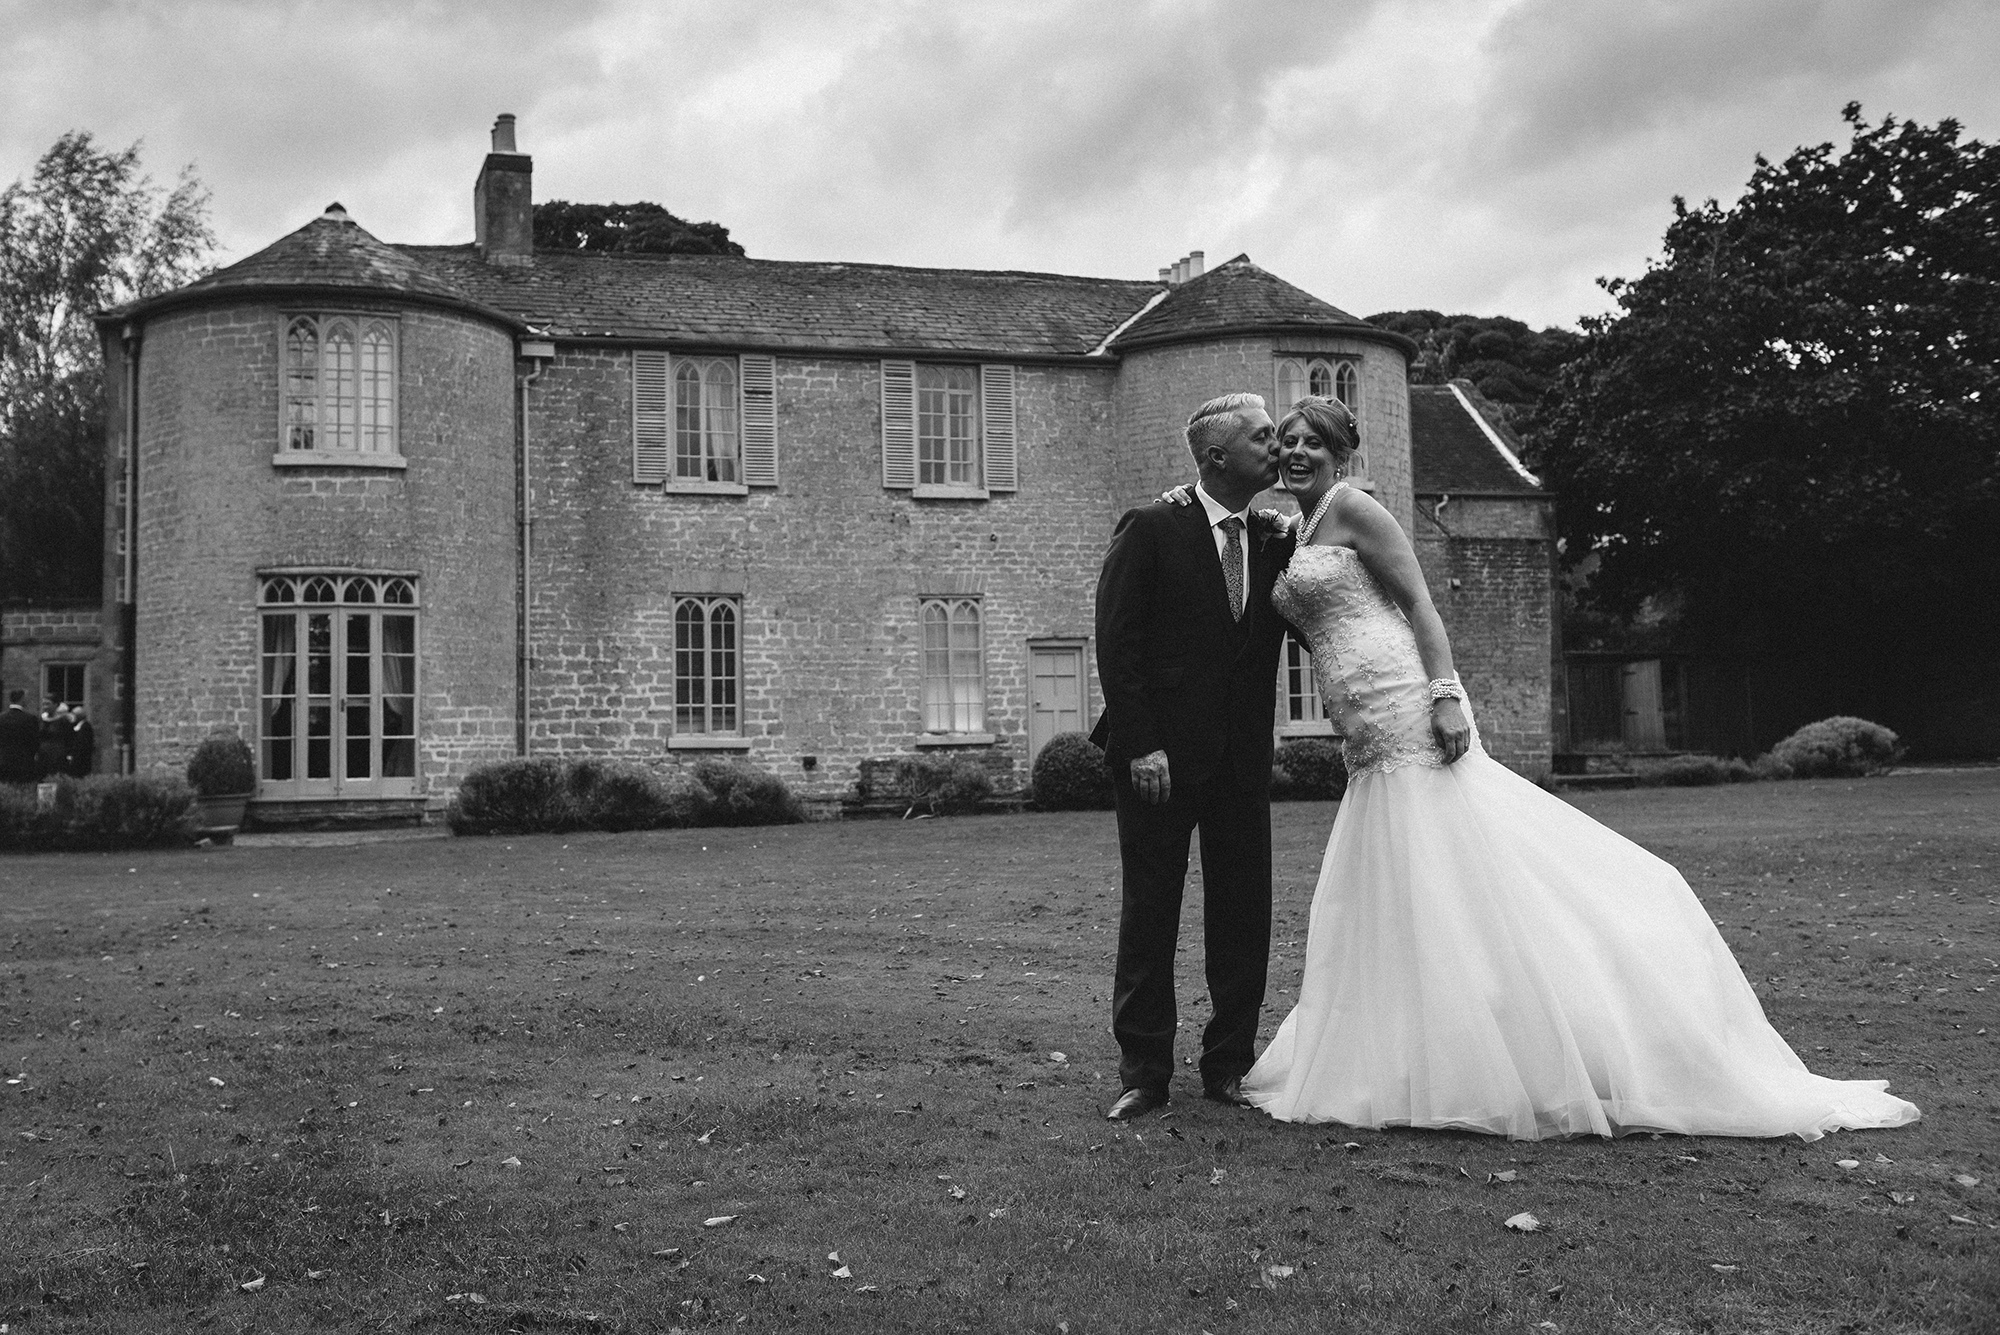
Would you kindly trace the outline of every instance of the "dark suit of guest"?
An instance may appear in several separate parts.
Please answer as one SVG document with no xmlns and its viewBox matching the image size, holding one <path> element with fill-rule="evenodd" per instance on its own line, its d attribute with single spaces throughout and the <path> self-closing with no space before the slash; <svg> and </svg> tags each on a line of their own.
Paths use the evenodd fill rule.
<svg viewBox="0 0 2000 1335">
<path fill-rule="evenodd" d="M 95 749 L 94 725 L 85 717 L 74 721 L 69 736 L 65 772 L 74 777 L 83 778 L 93 773 Z"/>
<path fill-rule="evenodd" d="M 1107 706 L 1095 732 L 1113 775 L 1124 884 L 1112 1014 L 1123 1088 L 1165 1092 L 1172 1070 L 1176 1017 L 1174 962 L 1191 832 L 1201 830 L 1206 978 L 1215 1012 L 1203 1035 L 1199 1074 L 1209 1090 L 1238 1079 L 1250 1068 L 1267 978 L 1272 897 L 1269 789 L 1272 768 L 1274 691 L 1285 622 L 1270 607 L 1270 591 L 1291 550 L 1291 537 L 1256 519 L 1242 536 L 1249 555 L 1243 615 L 1233 619 L 1215 532 L 1203 504 L 1154 503 L 1128 512 L 1118 525 L 1098 583 L 1096 602 L 1097 658 Z M 1166 803 L 1147 803 L 1134 791 L 1130 761 L 1163 749 L 1172 786 Z"/>
<path fill-rule="evenodd" d="M 36 767 L 38 779 L 50 779 L 62 772 L 67 755 L 69 735 L 72 729 L 71 721 L 66 712 L 42 720 Z"/>
<path fill-rule="evenodd" d="M 0 712 L 0 783 L 31 783 L 36 780 L 37 758 L 41 726 L 39 719 L 20 705 L 15 703 Z"/>
</svg>

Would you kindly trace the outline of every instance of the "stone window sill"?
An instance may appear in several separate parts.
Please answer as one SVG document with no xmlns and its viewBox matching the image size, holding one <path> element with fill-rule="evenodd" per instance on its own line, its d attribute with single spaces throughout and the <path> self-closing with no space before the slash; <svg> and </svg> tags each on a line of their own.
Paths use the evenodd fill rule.
<svg viewBox="0 0 2000 1335">
<path fill-rule="evenodd" d="M 989 491 L 983 487 L 954 486 L 934 484 L 917 484 L 913 489 L 912 494 L 915 499 L 944 500 L 989 500 Z"/>
<path fill-rule="evenodd" d="M 1302 721 L 1279 724 L 1276 735 L 1282 739 L 1314 737 L 1332 737 L 1336 735 L 1330 722 L 1326 721 Z"/>
<path fill-rule="evenodd" d="M 921 748 L 992 746 L 998 741 L 996 735 L 989 733 L 946 733 L 942 734 L 924 734 L 917 737 L 914 744 Z"/>
<path fill-rule="evenodd" d="M 662 492 L 666 494 L 743 496 L 749 494 L 749 487 L 742 483 L 669 478 L 660 483 Z"/>
<path fill-rule="evenodd" d="M 299 450 L 295 451 L 281 451 L 273 456 L 272 462 L 275 467 L 322 467 L 395 470 L 404 470 L 408 467 L 407 459 L 399 454 Z"/>
<path fill-rule="evenodd" d="M 669 736 L 667 743 L 668 750 L 748 752 L 751 748 L 750 740 L 745 737 L 695 734 Z"/>
</svg>

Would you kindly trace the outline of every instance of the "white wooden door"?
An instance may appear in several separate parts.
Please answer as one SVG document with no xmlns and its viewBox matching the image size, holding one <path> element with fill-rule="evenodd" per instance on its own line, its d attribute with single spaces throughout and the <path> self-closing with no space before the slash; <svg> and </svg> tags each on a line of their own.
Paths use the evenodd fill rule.
<svg viewBox="0 0 2000 1335">
<path fill-rule="evenodd" d="M 1031 651 L 1031 704 L 1029 724 L 1030 763 L 1052 736 L 1064 731 L 1081 731 L 1084 727 L 1082 652 L 1078 647 L 1032 646 Z"/>
</svg>

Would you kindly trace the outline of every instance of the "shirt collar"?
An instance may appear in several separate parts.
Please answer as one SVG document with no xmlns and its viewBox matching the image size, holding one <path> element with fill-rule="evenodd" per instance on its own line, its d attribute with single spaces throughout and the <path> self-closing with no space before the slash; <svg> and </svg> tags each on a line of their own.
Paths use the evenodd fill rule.
<svg viewBox="0 0 2000 1335">
<path fill-rule="evenodd" d="M 1229 510 L 1207 492 L 1202 484 L 1197 483 L 1195 495 L 1202 505 L 1207 517 L 1209 526 L 1213 528 L 1232 514 L 1247 526 L 1247 504 L 1242 510 L 1234 511 Z"/>
</svg>

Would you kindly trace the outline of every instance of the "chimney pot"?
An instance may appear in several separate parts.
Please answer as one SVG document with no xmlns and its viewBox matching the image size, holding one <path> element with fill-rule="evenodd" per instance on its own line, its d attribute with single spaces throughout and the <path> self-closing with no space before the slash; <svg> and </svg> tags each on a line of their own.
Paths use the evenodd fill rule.
<svg viewBox="0 0 2000 1335">
<path fill-rule="evenodd" d="M 342 223 L 350 221 L 349 215 L 342 205 L 336 201 L 328 205 L 321 216 L 325 219 Z"/>
<path fill-rule="evenodd" d="M 1205 272 L 1205 253 L 1201 250 L 1195 250 L 1190 253 L 1189 260 L 1190 267 L 1189 272 L 1189 277 L 1199 277 Z"/>
<path fill-rule="evenodd" d="M 516 117 L 510 113 L 501 113 L 497 118 L 492 129 L 492 151 L 498 153 L 516 153 L 515 127 Z"/>
<path fill-rule="evenodd" d="M 1172 270 L 1167 267 L 1163 267 L 1158 270 L 1158 280 L 1163 284 L 1172 285 Z"/>
</svg>

